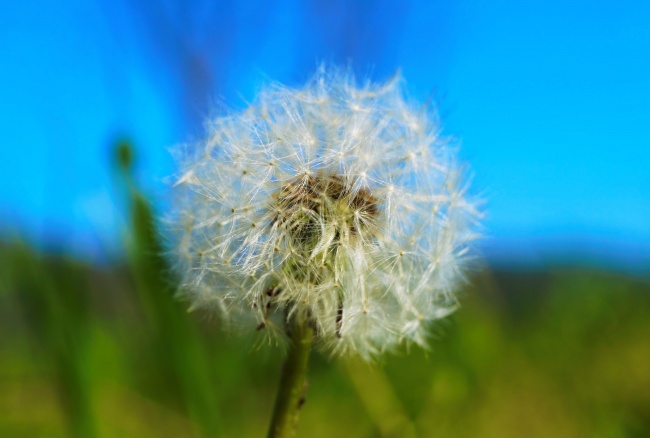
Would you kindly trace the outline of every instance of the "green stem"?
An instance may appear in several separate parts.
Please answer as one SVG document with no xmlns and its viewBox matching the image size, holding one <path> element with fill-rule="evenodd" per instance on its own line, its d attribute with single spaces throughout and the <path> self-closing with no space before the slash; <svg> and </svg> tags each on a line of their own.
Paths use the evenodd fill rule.
<svg viewBox="0 0 650 438">
<path fill-rule="evenodd" d="M 286 438 L 295 436 L 295 430 L 297 425 L 300 408 L 304 402 L 304 398 L 307 383 L 306 378 L 309 356 L 314 335 L 314 331 L 307 322 L 303 324 L 292 324 L 289 352 L 282 369 L 280 381 L 272 419 L 268 434 L 268 438 Z"/>
</svg>

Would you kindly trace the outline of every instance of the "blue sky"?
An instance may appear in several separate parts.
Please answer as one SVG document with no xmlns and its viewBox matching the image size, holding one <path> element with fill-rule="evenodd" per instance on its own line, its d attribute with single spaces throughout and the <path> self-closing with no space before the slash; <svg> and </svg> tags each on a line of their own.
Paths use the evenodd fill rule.
<svg viewBox="0 0 650 438">
<path fill-rule="evenodd" d="M 242 107 L 267 77 L 298 86 L 321 61 L 351 65 L 358 75 L 383 80 L 400 68 L 413 97 L 438 101 L 446 132 L 462 139 L 462 157 L 472 165 L 475 186 L 487 199 L 485 251 L 491 255 L 535 259 L 547 253 L 580 251 L 640 264 L 650 260 L 650 55 L 650 1 L 535 1 L 349 2 L 338 0 L 317 2 L 281 1 L 271 3 L 198 1 L 188 7 L 176 2 L 111 1 L 9 2 L 0 3 L 0 139 L 0 230 L 6 234 L 20 234 L 42 243 L 54 240 L 78 253 L 93 257 L 103 252 L 119 251 L 124 217 L 110 165 L 110 147 L 117 137 L 128 136 L 135 141 L 139 154 L 138 180 L 153 194 L 160 193 L 162 178 L 172 170 L 168 146 L 200 136 L 202 120 L 223 105 Z"/>
</svg>

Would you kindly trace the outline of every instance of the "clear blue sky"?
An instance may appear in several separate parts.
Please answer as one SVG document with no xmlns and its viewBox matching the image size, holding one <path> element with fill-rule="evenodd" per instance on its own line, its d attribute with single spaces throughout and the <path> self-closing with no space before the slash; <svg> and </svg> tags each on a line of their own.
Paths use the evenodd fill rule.
<svg viewBox="0 0 650 438">
<path fill-rule="evenodd" d="M 123 218 L 109 163 L 111 141 L 124 134 L 132 138 L 139 148 L 139 179 L 154 195 L 172 166 L 167 147 L 200 134 L 201 120 L 219 105 L 242 106 L 266 77 L 297 85 L 307 77 L 319 62 L 348 63 L 360 74 L 381 80 L 400 68 L 411 93 L 422 100 L 433 98 L 439 105 L 447 132 L 462 139 L 462 157 L 472 165 L 476 187 L 487 199 L 485 251 L 491 254 L 535 260 L 542 253 L 586 250 L 601 258 L 615 257 L 639 264 L 650 259 L 650 1 L 482 1 L 350 2 L 338 0 L 316 2 L 284 1 L 270 3 L 197 1 L 191 9 L 169 2 L 119 1 L 1 2 L 0 8 L 0 232 L 27 235 L 36 242 L 59 241 L 78 253 L 94 256 L 103 251 L 119 251 Z"/>
</svg>

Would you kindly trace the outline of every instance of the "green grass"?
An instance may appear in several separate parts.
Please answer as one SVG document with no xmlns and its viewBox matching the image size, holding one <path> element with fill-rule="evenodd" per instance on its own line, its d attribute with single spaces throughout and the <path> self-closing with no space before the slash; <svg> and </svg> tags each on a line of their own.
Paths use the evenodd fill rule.
<svg viewBox="0 0 650 438">
<path fill-rule="evenodd" d="M 301 436 L 328 437 L 344 431 L 346 436 L 561 436 L 649 436 L 650 423 L 650 288 L 646 282 L 597 272 L 559 270 L 543 273 L 479 273 L 464 293 L 462 310 L 436 327 L 431 350 L 401 351 L 372 366 L 329 359 L 317 353 L 312 362 L 308 400 L 303 410 L 299 431 Z M 39 256 L 20 246 L 7 246 L 2 251 L 4 285 L 0 299 L 0 436 L 153 436 L 263 436 L 271 413 L 281 354 L 275 348 L 257 345 L 255 339 L 228 336 L 209 315 L 187 313 L 183 304 L 175 301 L 167 289 L 144 291 L 132 265 L 101 269 L 63 258 Z"/>
</svg>

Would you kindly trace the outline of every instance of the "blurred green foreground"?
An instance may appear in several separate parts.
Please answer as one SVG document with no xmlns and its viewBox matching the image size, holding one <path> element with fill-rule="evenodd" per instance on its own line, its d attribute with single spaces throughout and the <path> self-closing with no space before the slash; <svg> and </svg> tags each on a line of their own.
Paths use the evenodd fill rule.
<svg viewBox="0 0 650 438">
<path fill-rule="evenodd" d="M 477 272 L 461 297 L 463 308 L 435 328 L 430 352 L 416 348 L 385 357 L 381 363 L 372 366 L 335 360 L 316 353 L 311 358 L 310 385 L 297 436 L 312 437 L 650 437 L 650 282 L 594 271 L 561 269 L 545 272 Z M 120 184 L 130 204 L 129 259 L 119 266 L 100 268 L 61 256 L 43 256 L 18 243 L 0 246 L 0 437 L 94 437 L 264 437 L 272 409 L 282 354 L 279 348 L 259 343 L 259 339 L 227 335 L 210 315 L 186 312 L 186 304 L 174 301 L 172 288 L 164 279 L 165 268 L 152 225 L 151 210 L 130 179 L 128 149 L 122 149 Z"/>
</svg>

